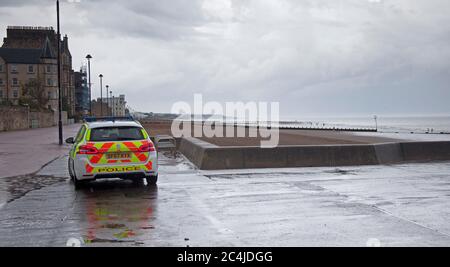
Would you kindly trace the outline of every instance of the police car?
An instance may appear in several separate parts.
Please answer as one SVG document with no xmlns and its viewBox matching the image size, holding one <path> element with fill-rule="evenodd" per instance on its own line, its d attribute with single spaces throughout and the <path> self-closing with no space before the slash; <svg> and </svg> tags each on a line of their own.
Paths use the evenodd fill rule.
<svg viewBox="0 0 450 267">
<path fill-rule="evenodd" d="M 132 117 L 106 117 L 102 118 L 85 118 L 85 122 L 81 127 L 76 137 L 67 138 L 66 143 L 72 144 L 69 157 L 68 164 L 69 173 L 77 189 L 85 182 L 101 178 L 117 178 L 137 180 L 147 179 L 147 185 L 156 185 L 158 177 L 158 171 L 157 152 L 155 147 L 148 134 L 138 121 L 134 121 Z"/>
</svg>

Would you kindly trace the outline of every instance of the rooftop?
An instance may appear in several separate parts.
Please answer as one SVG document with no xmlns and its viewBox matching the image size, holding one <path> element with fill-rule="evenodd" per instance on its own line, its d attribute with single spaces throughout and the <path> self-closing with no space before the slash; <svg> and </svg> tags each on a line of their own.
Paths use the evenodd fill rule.
<svg viewBox="0 0 450 267">
<path fill-rule="evenodd" d="M 8 25 L 7 30 L 36 30 L 49 31 L 53 31 L 53 27 L 49 27 L 35 26 L 9 26 Z"/>
<path fill-rule="evenodd" d="M 12 48 L 0 48 L 0 57 L 4 59 L 7 63 L 31 64 L 39 64 L 41 61 L 42 49 L 34 49 Z"/>
</svg>

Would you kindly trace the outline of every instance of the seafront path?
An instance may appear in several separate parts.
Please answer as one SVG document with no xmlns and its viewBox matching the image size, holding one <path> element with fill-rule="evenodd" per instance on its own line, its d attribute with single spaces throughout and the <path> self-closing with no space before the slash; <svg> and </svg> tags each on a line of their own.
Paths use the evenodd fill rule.
<svg viewBox="0 0 450 267">
<path fill-rule="evenodd" d="M 68 144 L 58 145 L 58 127 L 50 127 L 44 128 L 5 132 L 0 132 L 0 178 L 24 175 L 36 172 L 43 166 L 55 159 L 62 156 L 68 152 L 70 148 Z M 79 124 L 68 125 L 63 127 L 63 140 L 76 134 L 80 126 Z"/>
</svg>

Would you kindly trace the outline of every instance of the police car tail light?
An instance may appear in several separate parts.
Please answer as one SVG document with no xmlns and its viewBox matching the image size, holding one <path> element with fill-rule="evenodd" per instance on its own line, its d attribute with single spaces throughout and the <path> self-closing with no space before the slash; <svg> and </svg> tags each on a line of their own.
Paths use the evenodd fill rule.
<svg viewBox="0 0 450 267">
<path fill-rule="evenodd" d="M 139 151 L 142 152 L 151 152 L 155 151 L 155 149 L 154 144 L 150 142 L 151 143 L 145 144 L 139 147 Z"/>
<path fill-rule="evenodd" d="M 86 154 L 90 155 L 94 154 L 98 154 L 99 152 L 97 148 L 93 146 L 87 145 L 83 145 L 79 147 L 79 152 L 77 153 L 82 154 Z"/>
</svg>

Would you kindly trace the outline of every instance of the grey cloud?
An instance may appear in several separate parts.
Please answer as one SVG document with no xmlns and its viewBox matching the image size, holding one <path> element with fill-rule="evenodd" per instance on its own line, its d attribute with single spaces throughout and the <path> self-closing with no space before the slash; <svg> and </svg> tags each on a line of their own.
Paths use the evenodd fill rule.
<svg viewBox="0 0 450 267">
<path fill-rule="evenodd" d="M 116 90 L 125 92 L 134 108 L 144 110 L 169 111 L 172 103 L 181 100 L 192 100 L 192 93 L 204 93 L 205 99 L 219 101 L 254 100 L 275 100 L 281 102 L 282 113 L 294 114 L 331 113 L 353 113 L 450 112 L 450 108 L 446 101 L 450 96 L 450 45 L 450 2 L 446 0 L 381 0 L 377 1 L 359 0 L 230 0 L 208 0 L 208 8 L 201 0 L 151 1 L 130 0 L 126 1 L 86 0 L 76 4 L 63 3 L 62 8 L 64 13 L 63 30 L 69 34 L 75 62 L 81 62 L 87 52 L 94 54 L 95 72 L 101 71 Z M 28 6 L 24 5 L 19 9 L 14 9 L 14 16 L 22 16 L 25 23 L 37 23 L 29 13 L 35 4 Z M 14 18 L 1 16 L 0 24 L 5 25 Z M 44 25 L 53 22 L 49 20 L 39 17 Z M 47 12 L 53 11 L 51 0 Z"/>
<path fill-rule="evenodd" d="M 45 0 L 41 1 L 37 0 L 1 0 L 0 3 L 0 7 L 8 7 L 25 6 L 36 5 L 40 3 L 42 4 L 43 3 L 50 2 L 49 0 Z"/>
<path fill-rule="evenodd" d="M 86 25 L 95 25 L 95 27 L 89 27 L 87 30 L 102 34 L 131 36 L 141 38 L 159 39 L 168 40 L 184 38 L 195 33 L 193 27 L 204 24 L 204 20 L 202 16 L 201 5 L 201 1 L 197 0 L 155 1 L 157 0 L 143 1 L 134 0 L 124 1 L 113 1 L 100 0 L 96 1 L 82 2 L 74 5 L 75 10 L 82 12 Z"/>
</svg>

